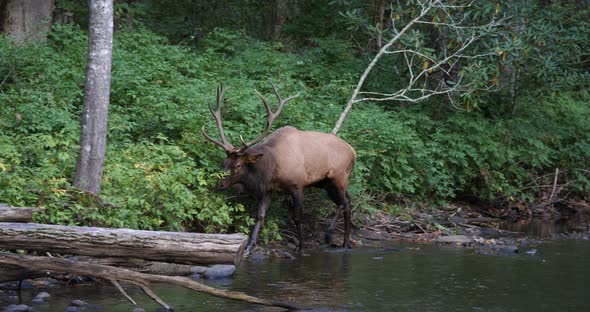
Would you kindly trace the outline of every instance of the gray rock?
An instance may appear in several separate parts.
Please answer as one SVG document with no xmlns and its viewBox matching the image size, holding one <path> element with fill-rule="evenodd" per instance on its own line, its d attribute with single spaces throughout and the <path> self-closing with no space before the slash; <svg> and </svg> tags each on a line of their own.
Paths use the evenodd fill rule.
<svg viewBox="0 0 590 312">
<path fill-rule="evenodd" d="M 454 244 L 452 243 L 459 244 L 466 244 L 473 243 L 474 239 L 471 237 L 464 235 L 452 235 L 448 236 L 439 236 L 436 240 L 436 242 L 441 243 L 447 243 Z"/>
<path fill-rule="evenodd" d="M 80 307 L 76 306 L 69 306 L 64 309 L 64 312 L 79 312 L 83 310 Z"/>
<path fill-rule="evenodd" d="M 7 306 L 6 306 L 3 311 L 4 312 L 20 312 L 31 311 L 31 308 L 28 306 L 23 304 L 15 305 L 17 304 L 12 304 Z"/>
<path fill-rule="evenodd" d="M 262 261 L 268 258 L 268 256 L 262 253 L 255 251 L 256 252 L 252 252 L 248 257 L 248 260 L 255 261 Z"/>
<path fill-rule="evenodd" d="M 355 232 L 355 233 L 357 237 L 368 240 L 377 241 L 383 241 L 391 239 L 391 235 L 388 232 L 384 231 L 375 231 L 363 229 L 361 229 Z"/>
<path fill-rule="evenodd" d="M 237 268 L 233 265 L 214 265 L 208 268 L 207 269 L 203 274 L 205 278 L 209 279 L 224 278 L 229 277 L 233 275 L 236 269 Z"/>
<path fill-rule="evenodd" d="M 49 293 L 45 292 L 40 292 L 42 293 L 38 293 L 35 297 L 35 299 L 39 299 L 44 300 L 52 296 Z"/>
<path fill-rule="evenodd" d="M 529 255 L 537 255 L 538 251 L 537 249 L 532 249 L 525 252 L 525 253 Z"/>
<path fill-rule="evenodd" d="M 283 257 L 286 258 L 290 259 L 291 260 L 295 260 L 296 258 L 290 253 L 286 251 L 283 252 Z"/>
<path fill-rule="evenodd" d="M 34 288 L 38 289 L 42 289 L 56 287 L 61 286 L 65 283 L 58 281 L 52 278 L 40 278 L 38 279 L 33 280 L 33 284 Z"/>
<path fill-rule="evenodd" d="M 287 245 L 287 249 L 288 248 L 292 250 L 296 250 L 297 248 L 297 246 L 292 243 L 288 243 Z"/>
<path fill-rule="evenodd" d="M 144 312 L 146 311 L 142 308 L 134 308 L 132 312 Z"/>
<path fill-rule="evenodd" d="M 46 301 L 40 298 L 35 298 L 31 300 L 31 303 L 37 305 L 47 304 L 46 303 Z"/>
<path fill-rule="evenodd" d="M 30 289 L 34 288 L 34 287 L 30 280 L 23 280 L 20 284 L 20 286 L 19 284 L 20 289 Z"/>
<path fill-rule="evenodd" d="M 207 269 L 207 267 L 203 266 L 191 266 L 190 270 L 191 274 L 200 274 L 204 273 Z"/>
<path fill-rule="evenodd" d="M 384 257 L 382 256 L 377 256 L 372 258 L 374 260 L 384 260 Z"/>
<path fill-rule="evenodd" d="M 88 303 L 82 300 L 77 300 L 79 299 L 71 301 L 70 305 L 72 306 L 79 307 L 83 307 L 88 305 Z"/>
<path fill-rule="evenodd" d="M 478 247 L 475 251 L 476 254 L 491 255 L 514 255 L 519 252 L 519 248 L 517 246 L 513 245 L 483 245 Z"/>
<path fill-rule="evenodd" d="M 15 295 L 10 295 L 5 298 L 5 301 L 12 303 L 20 302 L 19 301 L 19 297 Z"/>
<path fill-rule="evenodd" d="M 508 245 L 506 246 L 498 246 L 496 249 L 500 252 L 506 254 L 512 254 L 517 253 L 519 252 L 519 248 L 517 246 L 513 245 Z"/>
</svg>

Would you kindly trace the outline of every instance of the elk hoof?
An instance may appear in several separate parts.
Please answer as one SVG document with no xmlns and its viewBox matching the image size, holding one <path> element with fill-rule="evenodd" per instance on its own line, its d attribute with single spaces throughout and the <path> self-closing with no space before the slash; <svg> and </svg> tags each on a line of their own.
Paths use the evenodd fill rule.
<svg viewBox="0 0 590 312">
<path fill-rule="evenodd" d="M 326 244 L 330 244 L 332 240 L 332 234 L 327 232 L 328 233 L 325 233 L 324 237 L 324 241 Z"/>
<path fill-rule="evenodd" d="M 342 247 L 344 252 L 351 252 L 352 250 L 352 248 L 349 242 L 348 245 L 346 242 Z"/>
</svg>

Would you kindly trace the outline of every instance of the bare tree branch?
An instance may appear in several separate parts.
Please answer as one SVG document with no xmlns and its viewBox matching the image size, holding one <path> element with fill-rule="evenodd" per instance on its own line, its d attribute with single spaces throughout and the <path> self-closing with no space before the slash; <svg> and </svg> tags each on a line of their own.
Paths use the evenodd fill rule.
<svg viewBox="0 0 590 312">
<path fill-rule="evenodd" d="M 453 96 L 468 94 L 477 91 L 490 91 L 496 88 L 493 82 L 487 84 L 467 78 L 470 70 L 475 71 L 476 65 L 465 66 L 465 62 L 474 63 L 478 60 L 499 56 L 498 52 L 492 49 L 476 52 L 474 46 L 490 32 L 504 23 L 506 18 L 496 19 L 496 15 L 486 23 L 470 25 L 466 14 L 460 11 L 472 6 L 476 1 L 470 1 L 463 5 L 441 0 L 415 0 L 414 3 L 419 10 L 418 14 L 401 29 L 396 29 L 396 22 L 401 22 L 401 17 L 391 14 L 391 21 L 393 37 L 381 48 L 363 72 L 353 92 L 332 132 L 336 134 L 341 127 L 343 122 L 355 103 L 370 101 L 401 101 L 414 103 L 422 101 L 434 96 L 441 95 L 447 96 L 454 107 Z M 394 92 L 385 92 L 361 91 L 364 84 L 369 74 L 384 55 L 400 55 L 403 59 L 407 72 L 408 77 L 403 87 Z M 425 49 L 421 49 L 418 45 L 412 46 L 403 43 L 401 39 L 407 36 L 414 38 L 420 34 L 416 25 L 428 25 L 438 28 L 445 28 L 454 35 L 455 40 L 453 49 L 445 47 L 440 56 L 432 55 Z M 439 13 L 446 18 L 443 22 L 430 19 L 429 13 Z M 436 72 L 442 72 L 444 75 L 437 75 L 439 79 L 434 78 Z M 410 35 L 409 31 L 416 31 L 415 35 Z M 462 67 L 467 69 L 457 73 Z"/>
</svg>

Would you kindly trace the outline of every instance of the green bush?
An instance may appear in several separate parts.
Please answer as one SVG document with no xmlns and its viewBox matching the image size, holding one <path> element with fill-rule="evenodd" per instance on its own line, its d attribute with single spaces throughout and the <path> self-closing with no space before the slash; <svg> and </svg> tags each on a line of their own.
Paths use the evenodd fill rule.
<svg viewBox="0 0 590 312">
<path fill-rule="evenodd" d="M 265 94 L 274 107 L 275 100 L 268 81 L 274 81 L 283 96 L 300 93 L 299 97 L 288 104 L 275 127 L 289 124 L 305 130 L 330 131 L 349 96 L 364 62 L 356 55 L 348 42 L 332 38 L 315 39 L 310 47 L 297 54 L 284 52 L 281 46 L 253 39 L 240 32 L 217 28 L 195 48 L 167 44 L 167 39 L 140 28 L 132 32 L 118 32 L 115 38 L 107 155 L 100 198 L 86 194 L 70 187 L 78 151 L 79 121 L 83 99 L 86 34 L 76 26 L 54 27 L 47 42 L 16 46 L 5 38 L 0 38 L 0 72 L 6 78 L 0 87 L 0 201 L 19 206 L 46 206 L 47 212 L 38 216 L 38 222 L 97 225 L 146 229 L 191 230 L 213 232 L 247 232 L 253 222 L 256 205 L 214 190 L 222 174 L 223 151 L 202 138 L 200 130 L 203 125 L 214 136 L 217 132 L 208 112 L 207 101 L 215 99 L 215 88 L 220 81 L 228 87 L 222 111 L 227 137 L 237 145 L 241 134 L 246 140 L 256 137 L 264 127 L 264 109 L 254 90 Z M 402 108 L 362 102 L 355 106 L 339 134 L 355 148 L 358 156 L 350 191 L 355 201 L 384 196 L 397 202 L 418 201 L 445 202 L 465 195 L 486 201 L 533 200 L 540 196 L 538 189 L 528 187 L 532 181 L 559 168 L 573 184 L 571 196 L 587 197 L 590 190 L 588 175 L 590 152 L 590 109 L 583 95 L 563 92 L 547 97 L 522 97 L 517 115 L 507 116 L 503 100 L 475 111 L 444 112 L 433 119 L 436 101 Z M 263 238 L 275 239 L 284 215 L 284 210 L 273 208 Z M 367 203 L 379 210 L 380 203 Z"/>
</svg>

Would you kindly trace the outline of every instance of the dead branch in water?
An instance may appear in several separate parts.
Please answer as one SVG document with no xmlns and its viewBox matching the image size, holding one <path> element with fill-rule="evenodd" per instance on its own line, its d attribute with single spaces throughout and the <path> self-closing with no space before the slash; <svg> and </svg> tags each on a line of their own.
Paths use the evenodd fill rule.
<svg viewBox="0 0 590 312">
<path fill-rule="evenodd" d="M 201 292 L 218 297 L 223 298 L 270 306 L 281 307 L 286 309 L 295 310 L 300 308 L 290 304 L 278 301 L 268 300 L 248 295 L 241 292 L 224 290 L 205 285 L 187 277 L 157 275 L 141 273 L 125 269 L 115 267 L 77 262 L 64 259 L 45 257 L 19 255 L 6 252 L 0 252 L 0 263 L 17 266 L 31 270 L 46 271 L 67 272 L 79 275 L 93 276 L 99 278 L 109 281 L 116 285 L 120 282 L 127 282 L 135 285 L 139 287 L 151 298 L 167 310 L 172 310 L 171 306 L 156 295 L 150 288 L 150 284 L 155 283 L 165 283 L 179 286 Z M 116 287 L 121 291 L 123 288 Z M 128 300 L 132 299 L 126 295 Z"/>
</svg>

